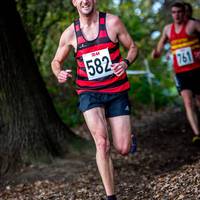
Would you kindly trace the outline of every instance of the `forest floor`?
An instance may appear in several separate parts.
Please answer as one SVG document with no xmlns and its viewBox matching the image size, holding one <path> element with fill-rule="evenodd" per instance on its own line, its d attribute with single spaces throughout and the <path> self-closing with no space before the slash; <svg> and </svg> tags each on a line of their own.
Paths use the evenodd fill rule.
<svg viewBox="0 0 200 200">
<path fill-rule="evenodd" d="M 138 144 L 138 150 L 136 154 L 123 157 L 119 155 L 113 150 L 112 155 L 115 169 L 116 191 L 119 200 L 196 200 L 200 199 L 200 148 L 196 147 L 191 144 L 191 130 L 185 117 L 185 113 L 178 109 L 173 108 L 157 113 L 152 113 L 146 114 L 139 119 L 133 119 L 133 128 L 137 136 Z M 0 200 L 93 200 L 100 200 L 105 198 L 104 190 L 96 165 L 94 152 L 78 155 L 69 155 L 64 159 L 57 159 L 54 163 L 48 164 L 33 165 L 25 167 L 11 177 L 5 177 L 0 180 Z M 88 134 L 88 130 L 83 126 L 76 130 L 79 133 Z"/>
</svg>

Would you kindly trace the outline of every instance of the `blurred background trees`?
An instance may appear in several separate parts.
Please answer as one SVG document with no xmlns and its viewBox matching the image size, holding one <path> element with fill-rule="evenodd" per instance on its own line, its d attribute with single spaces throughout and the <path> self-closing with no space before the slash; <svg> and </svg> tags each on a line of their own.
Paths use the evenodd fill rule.
<svg viewBox="0 0 200 200">
<path fill-rule="evenodd" d="M 156 60 L 152 60 L 150 55 L 152 50 L 155 46 L 165 24 L 171 22 L 170 11 L 170 4 L 174 1 L 166 0 L 102 0 L 97 2 L 100 10 L 113 13 L 120 16 L 127 28 L 139 47 L 139 56 L 135 64 L 130 66 L 129 70 L 146 70 L 147 65 L 155 76 L 152 80 L 151 86 L 146 75 L 129 75 L 132 87 L 130 91 L 131 101 L 134 107 L 133 115 L 142 110 L 151 109 L 160 109 L 171 104 L 177 103 L 179 99 L 174 83 L 171 62 L 165 58 L 170 46 L 166 46 L 166 50 L 161 59 Z M 74 79 L 63 85 L 58 85 L 56 80 L 51 71 L 50 64 L 56 50 L 59 40 L 61 34 L 66 27 L 72 23 L 74 19 L 78 16 L 75 9 L 72 5 L 70 0 L 50 0 L 46 1 L 34 0 L 16 0 L 18 10 L 21 16 L 33 50 L 39 69 L 46 84 L 48 90 L 53 100 L 56 110 L 65 123 L 73 127 L 83 122 L 82 117 L 76 106 L 77 104 L 77 97 L 74 86 Z M 195 17 L 200 18 L 200 3 L 195 0 L 185 1 L 191 3 L 193 7 Z M 73 68 L 74 75 L 76 71 L 76 67 L 72 53 L 63 66 Z M 124 56 L 125 54 L 124 49 L 121 49 Z"/>
<path fill-rule="evenodd" d="M 55 53 L 61 34 L 68 25 L 70 25 L 77 16 L 76 10 L 72 5 L 70 0 L 3 0 L 0 9 L 0 78 L 0 174 L 7 172 L 10 168 L 14 168 L 18 162 L 34 162 L 34 160 L 47 161 L 53 157 L 63 155 L 71 149 L 71 144 L 76 144 L 82 142 L 70 129 L 81 124 L 83 120 L 81 113 L 77 110 L 77 95 L 75 91 L 75 85 L 74 78 L 63 85 L 59 85 L 52 73 L 50 65 Z M 100 0 L 97 5 L 101 11 L 110 12 L 117 15 L 122 19 L 130 33 L 136 42 L 139 48 L 139 56 L 136 62 L 130 66 L 129 70 L 149 70 L 155 75 L 152 79 L 145 75 L 129 75 L 129 79 L 131 83 L 130 98 L 133 105 L 133 116 L 141 112 L 161 109 L 166 106 L 172 105 L 179 102 L 179 98 L 174 83 L 171 62 L 165 58 L 169 50 L 169 45 L 166 45 L 166 51 L 160 59 L 156 60 L 152 60 L 150 55 L 161 33 L 163 26 L 171 21 L 169 10 L 169 4 L 174 1 L 155 0 Z M 72 68 L 75 78 L 76 67 L 72 52 L 69 58 L 64 65 L 65 68 Z M 200 3 L 193 0 L 189 0 L 194 9 L 194 17 L 200 18 Z M 126 51 L 121 46 L 121 52 L 125 57 Z M 16 2 L 18 12 L 16 11 L 15 2 Z"/>
</svg>

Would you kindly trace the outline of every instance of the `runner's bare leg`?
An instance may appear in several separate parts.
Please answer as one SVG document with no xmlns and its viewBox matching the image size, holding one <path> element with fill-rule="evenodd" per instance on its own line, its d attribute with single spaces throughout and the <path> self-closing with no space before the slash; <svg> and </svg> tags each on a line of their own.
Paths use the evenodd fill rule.
<svg viewBox="0 0 200 200">
<path fill-rule="evenodd" d="M 192 128 L 195 135 L 199 135 L 200 134 L 200 130 L 199 130 L 197 114 L 195 109 L 195 105 L 192 92 L 189 90 L 185 90 L 181 91 L 181 94 L 183 98 L 184 104 L 185 107 L 188 120 Z"/>
<path fill-rule="evenodd" d="M 96 160 L 98 168 L 99 171 L 104 185 L 107 196 L 113 195 L 114 193 L 114 183 L 113 172 L 114 174 L 113 166 L 110 154 L 110 144 L 108 135 L 107 124 L 104 110 L 105 109 L 97 107 L 99 108 L 94 108 L 84 112 L 83 114 L 88 127 L 94 139 L 96 147 Z"/>
</svg>

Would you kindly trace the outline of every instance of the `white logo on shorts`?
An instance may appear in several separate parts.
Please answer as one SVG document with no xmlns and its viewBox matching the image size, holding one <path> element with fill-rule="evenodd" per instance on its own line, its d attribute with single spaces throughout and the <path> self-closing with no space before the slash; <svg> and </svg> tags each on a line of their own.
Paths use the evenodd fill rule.
<svg viewBox="0 0 200 200">
<path fill-rule="evenodd" d="M 125 109 L 125 111 L 129 111 L 129 106 L 127 105 Z"/>
</svg>

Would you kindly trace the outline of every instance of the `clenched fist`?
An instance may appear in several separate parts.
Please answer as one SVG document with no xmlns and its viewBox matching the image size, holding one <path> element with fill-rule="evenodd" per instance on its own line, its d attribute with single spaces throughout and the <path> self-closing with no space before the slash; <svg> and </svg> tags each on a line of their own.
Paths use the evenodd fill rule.
<svg viewBox="0 0 200 200">
<path fill-rule="evenodd" d="M 59 83 L 65 83 L 67 81 L 68 77 L 71 78 L 72 78 L 72 73 L 71 75 L 72 71 L 73 70 L 68 70 L 70 69 L 66 70 L 62 70 L 57 74 L 57 78 Z"/>
</svg>

